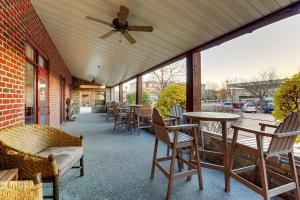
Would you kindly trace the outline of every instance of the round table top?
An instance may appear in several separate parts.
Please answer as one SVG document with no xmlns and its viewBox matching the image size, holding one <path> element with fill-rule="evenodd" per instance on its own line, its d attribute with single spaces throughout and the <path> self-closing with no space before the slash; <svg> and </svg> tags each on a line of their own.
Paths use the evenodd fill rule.
<svg viewBox="0 0 300 200">
<path fill-rule="evenodd" d="M 233 121 L 238 119 L 242 116 L 235 114 L 219 112 L 186 112 L 182 114 L 188 119 L 202 120 L 211 121 Z"/>
</svg>

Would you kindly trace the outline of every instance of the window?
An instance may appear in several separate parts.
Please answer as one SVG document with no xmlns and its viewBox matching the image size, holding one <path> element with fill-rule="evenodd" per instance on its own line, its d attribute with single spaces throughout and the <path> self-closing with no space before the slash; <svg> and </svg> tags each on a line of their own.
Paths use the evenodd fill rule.
<svg viewBox="0 0 300 200">
<path fill-rule="evenodd" d="M 43 68 L 44 69 L 46 69 L 46 61 L 40 54 L 38 57 L 38 62 L 39 66 Z"/>
<path fill-rule="evenodd" d="M 35 60 L 35 50 L 34 49 L 31 45 L 27 44 L 26 43 L 25 51 L 25 55 L 30 59 L 33 61 Z"/>
<path fill-rule="evenodd" d="M 26 72 L 25 81 L 25 123 L 28 124 L 35 124 L 36 122 L 36 84 L 35 68 L 33 65 L 28 62 L 27 61 L 25 67 L 26 69 L 25 74 Z"/>
</svg>

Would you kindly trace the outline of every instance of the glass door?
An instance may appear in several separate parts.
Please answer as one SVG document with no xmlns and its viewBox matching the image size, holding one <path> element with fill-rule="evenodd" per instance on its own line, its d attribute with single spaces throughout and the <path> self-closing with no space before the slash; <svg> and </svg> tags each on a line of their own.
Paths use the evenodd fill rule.
<svg viewBox="0 0 300 200">
<path fill-rule="evenodd" d="M 48 125 L 49 112 L 48 103 L 48 75 L 46 71 L 42 69 L 39 68 L 38 70 L 37 87 L 37 111 L 38 117 L 37 115 L 38 123 L 38 124 L 47 125 Z"/>
</svg>

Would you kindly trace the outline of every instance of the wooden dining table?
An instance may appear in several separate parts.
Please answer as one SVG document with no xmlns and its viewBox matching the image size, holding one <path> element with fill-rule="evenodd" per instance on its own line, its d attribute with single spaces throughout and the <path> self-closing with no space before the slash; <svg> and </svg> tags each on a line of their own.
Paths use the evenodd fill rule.
<svg viewBox="0 0 300 200">
<path fill-rule="evenodd" d="M 224 161 L 224 165 L 218 165 L 205 162 L 201 162 L 201 166 L 222 171 L 224 172 L 225 186 L 225 191 L 228 192 L 229 190 L 229 184 L 227 181 L 226 176 L 229 175 L 229 152 L 228 148 L 227 127 L 227 122 L 230 122 L 235 121 L 240 118 L 240 115 L 228 113 L 214 112 L 186 112 L 182 114 L 184 115 L 186 119 L 191 121 L 191 123 L 199 123 L 199 125 L 201 125 L 201 121 L 213 121 L 220 122 L 221 124 L 221 131 L 222 139 L 223 153 L 219 152 L 209 151 L 205 150 L 204 145 L 203 135 L 201 132 L 201 151 L 205 153 L 206 152 L 212 154 L 221 155 L 219 154 L 223 155 Z"/>
</svg>

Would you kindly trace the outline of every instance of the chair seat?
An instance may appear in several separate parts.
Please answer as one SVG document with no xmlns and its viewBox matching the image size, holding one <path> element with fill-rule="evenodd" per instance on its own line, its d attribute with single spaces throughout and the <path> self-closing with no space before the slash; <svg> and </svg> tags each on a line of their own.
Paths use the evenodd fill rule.
<svg viewBox="0 0 300 200">
<path fill-rule="evenodd" d="M 193 137 L 190 136 L 184 133 L 178 132 L 178 137 L 177 142 L 180 143 L 189 142 L 193 141 Z M 174 143 L 174 132 L 169 132 L 168 134 L 169 136 L 169 140 L 170 138 L 171 143 Z"/>
<path fill-rule="evenodd" d="M 51 154 L 53 155 L 58 167 L 59 175 L 61 177 L 63 175 L 71 168 L 75 165 L 75 163 L 79 161 L 83 154 L 83 149 L 82 147 L 72 146 L 67 146 L 65 147 L 51 147 L 44 150 L 38 153 L 37 156 L 46 157 L 47 157 Z"/>
<path fill-rule="evenodd" d="M 236 142 L 240 145 L 241 145 L 255 149 L 257 149 L 257 143 L 256 138 L 248 138 L 246 139 L 239 140 Z M 267 152 L 270 144 L 270 141 L 268 140 L 263 140 L 263 152 Z"/>
<path fill-rule="evenodd" d="M 123 118 L 127 118 L 128 117 L 128 113 L 120 113 L 120 117 Z"/>
</svg>

